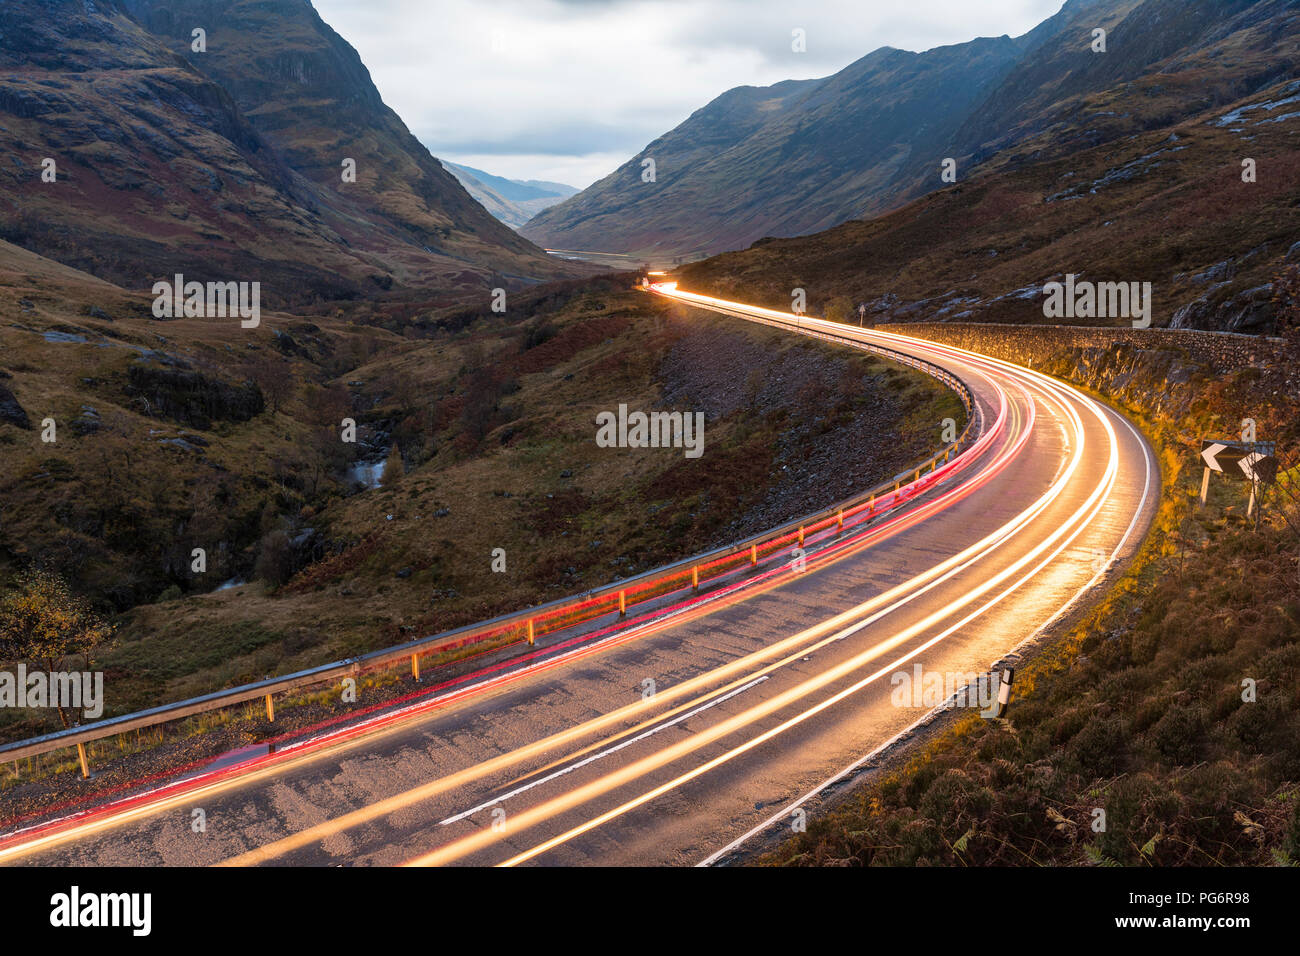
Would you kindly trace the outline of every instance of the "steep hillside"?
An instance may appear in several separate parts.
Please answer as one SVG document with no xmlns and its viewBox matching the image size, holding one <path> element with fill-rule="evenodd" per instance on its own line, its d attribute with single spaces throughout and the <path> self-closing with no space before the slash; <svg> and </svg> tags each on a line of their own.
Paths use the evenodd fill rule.
<svg viewBox="0 0 1300 956">
<path fill-rule="evenodd" d="M 1005 37 L 917 54 L 891 49 L 876 51 L 831 78 L 728 91 L 594 186 L 537 216 L 521 232 L 548 247 L 620 251 L 685 253 L 736 248 L 770 233 L 797 234 L 827 227 L 867 211 L 868 197 L 889 190 L 920 156 L 930 157 L 946 143 L 983 91 L 987 91 L 1015 61 L 1019 47 Z M 644 159 L 654 160 L 656 182 L 642 182 Z"/>
<path fill-rule="evenodd" d="M 404 285 L 466 291 L 487 286 L 493 274 L 531 279 L 569 272 L 486 214 L 383 104 L 356 54 L 302 2 L 166 4 L 99 2 L 17 0 L 5 4 L 5 27 L 0 36 L 0 132 L 7 160 L 0 164 L 0 237 L 131 288 L 145 287 L 178 271 L 192 279 L 260 281 L 268 304 L 353 297 Z M 207 52 L 191 52 L 191 23 L 207 30 Z M 341 165 L 345 157 L 357 160 L 356 183 L 343 183 Z M 54 162 L 58 181 L 42 181 L 46 158 Z"/>
<path fill-rule="evenodd" d="M 944 158 L 956 159 L 959 182 L 984 171 L 1062 157 L 1139 133 L 1174 126 L 1197 114 L 1270 87 L 1293 73 L 1300 56 L 1300 12 L 1285 0 L 1069 0 L 1059 13 L 1023 37 L 979 40 L 917 54 L 882 48 L 827 79 L 729 91 L 604 180 L 540 215 L 520 231 L 548 246 L 676 256 L 738 249 L 766 236 L 797 236 L 891 210 L 944 185 L 940 173 Z M 657 183 L 641 183 L 642 161 L 655 159 Z M 1106 29 L 1106 51 L 1092 52 L 1093 29 Z"/>
<path fill-rule="evenodd" d="M 855 322 L 859 303 L 867 305 L 867 321 L 959 321 L 1044 323 L 1043 285 L 1071 272 L 1088 281 L 1152 282 L 1152 325 L 1261 333 L 1275 330 L 1273 279 L 1300 255 L 1300 81 L 1277 84 L 1243 101 L 1214 109 L 1171 129 L 1138 134 L 1067 157 L 988 172 L 873 220 L 850 222 L 814 236 L 771 240 L 679 270 L 684 287 L 789 309 L 793 288 L 805 288 L 811 312 L 824 314 L 835 300 Z M 1257 182 L 1243 182 L 1243 157 L 1255 160 Z M 1079 324 L 1113 324 L 1110 320 L 1079 318 Z"/>
</svg>

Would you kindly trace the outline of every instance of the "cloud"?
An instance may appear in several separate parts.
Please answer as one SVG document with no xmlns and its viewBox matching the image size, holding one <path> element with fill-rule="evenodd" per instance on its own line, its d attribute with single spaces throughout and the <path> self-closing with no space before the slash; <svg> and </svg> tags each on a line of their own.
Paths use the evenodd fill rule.
<svg viewBox="0 0 1300 956">
<path fill-rule="evenodd" d="M 566 169 L 574 186 L 588 186 L 725 90 L 741 85 L 769 85 L 784 79 L 828 76 L 883 44 L 919 50 L 987 35 L 1021 34 L 1060 8 L 1061 0 L 920 0 L 910 5 L 868 0 L 634 0 L 380 0 L 314 0 L 319 14 L 359 51 L 386 101 L 436 156 L 483 167 L 490 172 L 522 178 L 557 178 L 544 170 L 523 169 L 525 162 L 541 160 L 549 170 Z M 791 30 L 806 30 L 807 51 L 791 51 Z"/>
</svg>

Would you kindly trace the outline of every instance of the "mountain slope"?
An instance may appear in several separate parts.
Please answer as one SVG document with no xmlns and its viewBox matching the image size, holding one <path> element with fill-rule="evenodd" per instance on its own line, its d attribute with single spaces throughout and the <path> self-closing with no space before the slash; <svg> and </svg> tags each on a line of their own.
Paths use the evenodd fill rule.
<svg viewBox="0 0 1300 956">
<path fill-rule="evenodd" d="M 830 79 L 782 83 L 769 88 L 740 88 L 724 94 L 600 182 L 539 216 L 521 231 L 544 246 L 633 252 L 667 250 L 682 252 L 735 248 L 771 233 L 795 234 L 824 228 L 867 211 L 867 199 L 909 174 L 908 164 L 919 155 L 930 156 L 950 137 L 982 90 L 988 90 L 1014 62 L 1020 48 L 1006 37 L 916 54 L 890 49 L 877 50 Z M 642 183 L 643 159 L 655 162 L 656 182 Z"/>
<path fill-rule="evenodd" d="M 982 168 L 1038 161 L 1172 124 L 1275 83 L 1296 67 L 1294 5 L 1283 0 L 1069 0 L 1058 14 L 1021 38 L 983 39 L 917 54 L 882 48 L 827 79 L 734 90 L 718 98 L 601 182 L 538 216 L 520 231 L 545 246 L 676 256 L 741 248 L 764 236 L 804 235 L 848 220 L 889 211 L 942 186 L 941 163 L 955 158 L 960 181 Z M 658 182 L 641 183 L 642 159 L 655 159 Z M 1107 52 L 1091 51 L 1094 28 L 1107 29 Z"/>
<path fill-rule="evenodd" d="M 191 279 L 260 281 L 267 304 L 354 297 L 406 284 L 452 292 L 486 287 L 496 275 L 534 279 L 557 275 L 564 269 L 485 213 L 383 104 L 355 53 L 299 0 L 166 5 L 175 23 L 207 23 L 208 52 L 190 53 L 190 26 L 172 30 L 150 3 L 10 0 L 0 41 L 0 129 L 8 155 L 0 167 L 0 237 L 128 287 L 140 288 L 179 271 Z M 357 183 L 342 183 L 340 163 L 349 157 L 357 159 Z M 57 162 L 58 182 L 40 181 L 44 158 Z"/>
<path fill-rule="evenodd" d="M 1276 331 L 1275 279 L 1300 258 L 1300 81 L 1281 82 L 1242 100 L 1213 108 L 1176 126 L 1139 133 L 1064 156 L 990 169 L 876 219 L 848 222 L 819 234 L 766 241 L 680 269 L 683 287 L 789 310 L 794 287 L 806 290 L 810 313 L 823 314 L 835 299 L 844 299 L 854 322 L 858 304 L 866 304 L 868 323 L 931 321 L 1044 323 L 1042 287 L 1070 272 L 1087 281 L 1152 282 L 1152 325 L 1255 333 Z M 1242 156 L 1256 160 L 1257 182 L 1243 182 Z M 1080 324 L 1110 324 L 1103 320 L 1079 319 Z"/>
</svg>

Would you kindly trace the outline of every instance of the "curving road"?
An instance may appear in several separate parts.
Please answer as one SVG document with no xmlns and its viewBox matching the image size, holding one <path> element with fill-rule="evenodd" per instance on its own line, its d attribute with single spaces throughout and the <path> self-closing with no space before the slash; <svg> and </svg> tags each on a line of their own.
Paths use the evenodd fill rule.
<svg viewBox="0 0 1300 956">
<path fill-rule="evenodd" d="M 580 640 L 557 634 L 526 659 L 367 723 L 302 743 L 272 763 L 237 766 L 0 838 L 0 862 L 23 864 L 439 865 L 446 864 L 697 864 L 724 859 L 788 828 L 826 785 L 902 735 L 929 711 L 929 698 L 898 700 L 894 676 L 982 674 L 1062 614 L 1140 544 L 1158 499 L 1159 471 L 1147 442 L 1123 417 L 1068 386 L 1029 370 L 940 345 L 693 295 L 664 282 L 651 290 L 697 308 L 810 333 L 831 331 L 922 357 L 957 374 L 975 393 L 983 443 L 923 493 L 844 533 L 808 537 L 801 560 L 792 552 L 689 599 L 665 604 L 617 626 L 606 622 Z M 195 833 L 193 810 L 202 808 L 207 826 Z"/>
</svg>

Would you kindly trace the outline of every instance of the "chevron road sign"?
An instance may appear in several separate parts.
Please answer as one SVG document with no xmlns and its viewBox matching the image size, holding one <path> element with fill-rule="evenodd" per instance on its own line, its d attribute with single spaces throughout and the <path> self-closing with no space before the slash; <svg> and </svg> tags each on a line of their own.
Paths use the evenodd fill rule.
<svg viewBox="0 0 1300 956">
<path fill-rule="evenodd" d="M 1248 442 L 1205 439 L 1202 443 L 1201 453 L 1204 469 L 1200 500 L 1203 506 L 1207 500 L 1211 474 L 1216 472 L 1225 478 L 1250 482 L 1250 497 L 1247 510 L 1247 518 L 1255 514 L 1258 488 L 1274 483 L 1279 466 L 1275 455 L 1275 442 Z"/>
<path fill-rule="evenodd" d="M 1208 471 L 1214 471 L 1229 479 L 1271 484 L 1276 477 L 1277 465 L 1275 454 L 1275 443 L 1269 442 L 1248 443 L 1236 441 L 1207 439 L 1202 441 L 1201 456 Z"/>
</svg>

